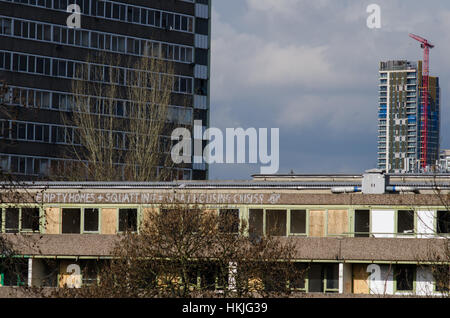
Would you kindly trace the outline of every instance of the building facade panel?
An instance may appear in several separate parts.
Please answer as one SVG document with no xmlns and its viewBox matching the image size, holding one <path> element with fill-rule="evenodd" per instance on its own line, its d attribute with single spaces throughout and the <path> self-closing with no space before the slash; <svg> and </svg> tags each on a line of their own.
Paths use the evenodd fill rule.
<svg viewBox="0 0 450 318">
<path fill-rule="evenodd" d="M 10 1 L 2 0 L 0 4 L 0 79 L 10 87 L 6 102 L 16 115 L 16 119 L 42 129 L 43 124 L 62 125 L 61 112 L 70 112 L 74 96 L 70 94 L 70 88 L 78 67 L 90 56 L 104 55 L 112 60 L 121 59 L 120 65 L 125 68 L 135 59 L 146 55 L 159 56 L 173 64 L 177 79 L 169 111 L 169 122 L 183 125 L 192 126 L 195 115 L 193 109 L 193 92 L 206 98 L 201 105 L 204 117 L 209 118 L 209 91 L 210 1 L 195 2 L 191 1 L 106 1 L 88 0 L 74 1 L 81 7 L 81 28 L 70 28 L 65 24 L 70 13 L 66 11 L 69 1 Z M 3 167 L 15 174 L 34 179 L 44 177 L 50 170 L 36 168 L 43 159 L 49 164 L 54 161 L 64 165 L 68 158 L 65 144 L 49 136 L 44 146 L 42 140 L 30 134 L 27 138 L 8 137 L 0 149 Z M 196 170 L 191 164 L 174 168 L 171 174 L 174 179 L 207 179 L 208 168 Z M 209 44 L 196 50 L 195 37 L 199 34 Z M 30 162 L 19 167 L 10 161 L 23 160 L 27 163 L 28 157 Z M 117 108 L 117 116 L 126 118 L 127 113 Z M 199 83 L 194 77 L 199 62 L 201 71 L 198 75 Z M 196 7 L 202 8 L 198 12 L 201 16 L 196 18 Z M 118 103 L 129 103 L 118 99 Z M 202 125 L 209 126 L 207 120 Z"/>
</svg>

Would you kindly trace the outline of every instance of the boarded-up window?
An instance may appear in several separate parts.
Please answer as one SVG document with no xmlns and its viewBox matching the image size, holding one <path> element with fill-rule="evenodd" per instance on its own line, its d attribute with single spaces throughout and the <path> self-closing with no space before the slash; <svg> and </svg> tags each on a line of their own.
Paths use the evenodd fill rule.
<svg viewBox="0 0 450 318">
<path fill-rule="evenodd" d="M 353 293 L 356 294 L 369 294 L 369 284 L 368 286 L 369 279 L 368 281 L 369 273 L 365 270 L 367 270 L 367 264 L 352 264 L 353 280 Z"/>
<path fill-rule="evenodd" d="M 305 234 L 306 232 L 306 210 L 291 210 L 291 215 L 290 213 L 291 218 L 290 231 L 293 234 Z"/>
<path fill-rule="evenodd" d="M 397 233 L 413 233 L 414 231 L 414 211 L 403 210 L 399 210 L 397 216 Z"/>
<path fill-rule="evenodd" d="M 328 210 L 327 221 L 327 234 L 330 235 L 336 235 L 343 234 L 348 232 L 348 210 Z"/>
<path fill-rule="evenodd" d="M 286 231 L 287 211 L 285 210 L 266 210 L 266 233 L 267 235 L 278 236 L 286 236 Z"/>
<path fill-rule="evenodd" d="M 137 209 L 119 209 L 119 232 L 132 231 L 137 231 Z"/>
<path fill-rule="evenodd" d="M 99 228 L 99 212 L 97 208 L 85 208 L 84 211 L 84 232 L 98 232 Z"/>
<path fill-rule="evenodd" d="M 221 232 L 228 233 L 237 233 L 239 230 L 239 209 L 220 209 L 219 212 L 219 228 Z"/>
<path fill-rule="evenodd" d="M 321 237 L 325 236 L 326 226 L 326 211 L 324 210 L 315 210 L 317 211 L 310 210 L 309 213 L 309 233 L 308 231 L 309 236 L 314 237 Z"/>
<path fill-rule="evenodd" d="M 355 237 L 369 237 L 370 227 L 370 211 L 368 210 L 355 210 Z"/>
<path fill-rule="evenodd" d="M 5 211 L 5 232 L 8 233 L 17 233 L 19 230 L 19 209 L 17 208 L 6 208 Z"/>
<path fill-rule="evenodd" d="M 444 211 L 437 211 L 437 233 L 450 233 L 450 211 L 446 210 L 442 210 Z"/>
<path fill-rule="evenodd" d="M 249 212 L 249 233 L 250 237 L 261 236 L 263 236 L 263 210 L 261 209 L 250 209 Z"/>
<path fill-rule="evenodd" d="M 62 209 L 62 233 L 65 234 L 79 234 L 81 229 L 81 211 L 80 209 L 72 208 L 68 208 L 66 209 Z"/>
<path fill-rule="evenodd" d="M 33 231 L 39 231 L 39 223 L 40 217 L 39 212 L 39 208 L 22 208 L 22 230 Z"/>
</svg>

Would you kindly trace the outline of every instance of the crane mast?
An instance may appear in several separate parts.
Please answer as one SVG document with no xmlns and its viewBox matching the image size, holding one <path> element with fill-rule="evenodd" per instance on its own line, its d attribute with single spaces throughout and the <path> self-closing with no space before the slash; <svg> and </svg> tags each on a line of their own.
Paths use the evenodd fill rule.
<svg viewBox="0 0 450 318">
<path fill-rule="evenodd" d="M 422 169 L 426 168 L 428 161 L 428 133 L 429 101 L 429 55 L 430 49 L 435 47 L 425 39 L 419 36 L 413 34 L 409 34 L 410 37 L 421 43 L 421 48 L 423 48 L 424 54 L 423 60 L 422 75 L 421 99 L 422 103 L 421 112 L 421 134 L 420 147 L 421 151 L 420 160 L 420 164 Z"/>
</svg>

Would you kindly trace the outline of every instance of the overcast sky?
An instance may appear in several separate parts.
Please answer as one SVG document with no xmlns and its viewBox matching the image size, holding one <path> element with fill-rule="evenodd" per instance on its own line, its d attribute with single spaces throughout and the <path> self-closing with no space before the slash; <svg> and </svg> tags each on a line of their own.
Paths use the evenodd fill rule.
<svg viewBox="0 0 450 318">
<path fill-rule="evenodd" d="M 223 129 L 230 127 L 280 128 L 280 173 L 288 173 L 292 170 L 296 173 L 359 173 L 376 166 L 377 152 L 378 65 L 380 60 L 403 59 L 418 61 L 423 55 L 419 43 L 408 37 L 408 32 L 424 36 L 436 46 L 431 52 L 430 65 L 430 75 L 440 77 L 441 93 L 441 148 L 450 148 L 448 95 L 450 91 L 450 1 L 446 0 L 370 0 L 213 0 L 212 29 L 211 100 L 211 126 Z M 210 179 L 248 179 L 252 173 L 259 173 L 259 165 L 213 164 L 210 168 Z M 381 7 L 381 29 L 369 29 L 366 24 L 367 16 L 366 7 L 374 2 Z"/>
</svg>

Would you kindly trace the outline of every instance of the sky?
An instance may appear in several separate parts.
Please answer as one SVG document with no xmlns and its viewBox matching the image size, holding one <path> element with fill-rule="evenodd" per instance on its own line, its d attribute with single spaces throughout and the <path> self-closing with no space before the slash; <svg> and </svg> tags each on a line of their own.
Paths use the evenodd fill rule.
<svg viewBox="0 0 450 318">
<path fill-rule="evenodd" d="M 440 76 L 441 96 L 441 148 L 450 148 L 449 118 L 450 67 L 450 0 L 370 0 L 213 0 L 212 11 L 211 74 L 211 127 L 216 127 L 225 132 L 225 128 L 279 128 L 279 173 L 361 173 L 376 166 L 377 151 L 378 70 L 380 61 L 396 59 L 419 60 L 423 59 L 423 51 L 415 40 L 408 37 L 409 33 L 417 34 L 429 40 L 436 47 L 431 50 L 430 65 L 430 76 Z M 210 164 L 210 179 L 250 179 L 252 174 L 260 172 L 260 164 Z M 365 11 L 370 4 L 378 4 L 381 9 L 381 28 L 368 29 L 366 21 L 370 14 Z"/>
</svg>

